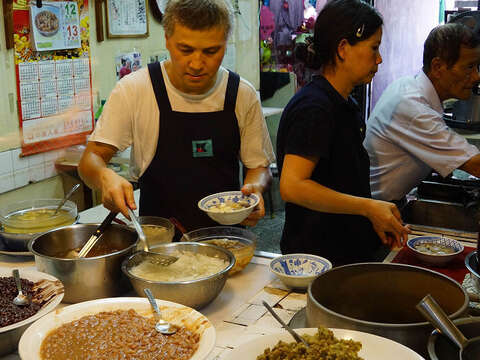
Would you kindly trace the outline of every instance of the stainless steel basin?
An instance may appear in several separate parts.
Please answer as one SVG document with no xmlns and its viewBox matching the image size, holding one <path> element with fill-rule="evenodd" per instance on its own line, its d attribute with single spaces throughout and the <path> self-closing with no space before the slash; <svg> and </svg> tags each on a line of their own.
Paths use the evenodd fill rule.
<svg viewBox="0 0 480 360">
<path fill-rule="evenodd" d="M 465 232 L 476 232 L 480 218 L 480 214 L 477 205 L 471 206 L 466 206 L 460 203 L 442 201 L 419 199 L 419 200 L 410 200 L 401 212 L 403 221 L 410 224 L 415 224 L 430 227 L 452 229 Z"/>
</svg>

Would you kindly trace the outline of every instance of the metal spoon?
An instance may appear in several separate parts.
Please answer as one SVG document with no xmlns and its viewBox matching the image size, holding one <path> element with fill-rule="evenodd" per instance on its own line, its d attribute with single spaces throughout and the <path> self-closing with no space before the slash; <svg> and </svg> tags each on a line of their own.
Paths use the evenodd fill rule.
<svg viewBox="0 0 480 360">
<path fill-rule="evenodd" d="M 70 191 L 66 194 L 61 202 L 57 207 L 54 212 L 53 215 L 56 215 L 57 213 L 62 207 L 65 203 L 70 197 L 80 186 L 79 182 L 78 184 L 74 185 Z"/>
<path fill-rule="evenodd" d="M 144 251 L 151 262 L 160 265 L 167 266 L 177 261 L 178 259 L 177 257 L 164 254 L 155 253 L 150 251 L 150 248 L 147 239 L 139 222 L 136 216 L 132 210 L 127 207 L 129 214 L 131 220 L 137 232 L 138 236 L 144 247 Z"/>
<path fill-rule="evenodd" d="M 284 328 L 290 333 L 297 343 L 303 343 L 308 349 L 309 345 L 300 335 L 299 335 L 282 320 L 275 312 L 270 306 L 269 304 L 264 301 L 262 301 L 263 304 L 272 315 L 282 326 Z"/>
<path fill-rule="evenodd" d="M 159 309 L 155 299 L 149 288 L 145 288 L 144 291 L 151 305 L 154 310 L 154 317 L 156 318 L 157 322 L 155 325 L 155 329 L 159 332 L 165 335 L 175 334 L 174 333 L 178 330 L 174 326 L 162 318 L 161 313 Z"/>
<path fill-rule="evenodd" d="M 415 306 L 425 318 L 436 328 L 443 334 L 445 335 L 457 345 L 459 349 L 459 360 L 476 360 L 480 359 L 480 337 L 476 337 L 471 339 L 467 339 L 433 298 L 429 293 Z"/>
<path fill-rule="evenodd" d="M 17 296 L 13 299 L 13 303 L 18 306 L 22 306 L 30 304 L 29 303 L 28 297 L 23 294 L 21 287 L 21 282 L 18 269 L 14 269 L 13 271 L 13 275 L 17 288 L 18 292 Z"/>
</svg>

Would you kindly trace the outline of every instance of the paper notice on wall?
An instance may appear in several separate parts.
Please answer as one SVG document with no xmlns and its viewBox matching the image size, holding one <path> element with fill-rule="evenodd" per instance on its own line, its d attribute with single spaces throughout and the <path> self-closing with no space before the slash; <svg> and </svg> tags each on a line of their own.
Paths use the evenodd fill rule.
<svg viewBox="0 0 480 360">
<path fill-rule="evenodd" d="M 222 66 L 232 71 L 236 71 L 236 54 L 235 45 L 233 44 L 229 44 L 228 43 L 226 52 L 224 58 L 222 62 Z"/>
</svg>

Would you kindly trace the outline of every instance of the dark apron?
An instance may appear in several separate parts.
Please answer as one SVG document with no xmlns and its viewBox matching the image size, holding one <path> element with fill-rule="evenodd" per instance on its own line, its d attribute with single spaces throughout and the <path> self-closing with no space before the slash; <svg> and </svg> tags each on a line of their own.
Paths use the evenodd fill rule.
<svg viewBox="0 0 480 360">
<path fill-rule="evenodd" d="M 140 193 L 140 216 L 148 216 L 175 217 L 189 231 L 199 228 L 219 225 L 198 208 L 197 203 L 204 197 L 213 193 L 239 189 L 239 163 L 240 135 L 235 110 L 236 99 L 240 78 L 236 73 L 229 72 L 223 111 L 199 113 L 189 113 L 172 111 L 159 62 L 148 65 L 149 72 L 160 113 L 159 135 L 155 155 L 145 172 L 139 179 Z"/>
</svg>

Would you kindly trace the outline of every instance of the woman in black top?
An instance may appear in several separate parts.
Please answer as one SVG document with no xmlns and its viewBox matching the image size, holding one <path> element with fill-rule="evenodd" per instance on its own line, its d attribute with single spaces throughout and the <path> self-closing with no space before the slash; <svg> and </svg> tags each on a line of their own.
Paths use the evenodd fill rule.
<svg viewBox="0 0 480 360">
<path fill-rule="evenodd" d="M 375 9 L 359 0 L 335 0 L 327 3 L 320 13 L 316 21 L 313 45 L 308 50 L 307 64 L 319 70 L 319 74 L 292 98 L 282 114 L 277 137 L 277 151 L 279 167 L 281 171 L 280 190 L 283 199 L 287 202 L 285 224 L 281 242 L 282 253 L 305 252 L 327 257 L 335 265 L 376 260 L 374 253 L 381 248 L 382 242 L 390 246 L 401 246 L 407 239 L 408 228 L 403 226 L 399 211 L 394 204 L 371 199 L 369 180 L 369 162 L 368 155 L 362 144 L 365 132 L 365 125 L 358 107 L 350 94 L 354 87 L 371 81 L 382 61 L 379 50 L 382 34 L 382 18 Z"/>
</svg>

